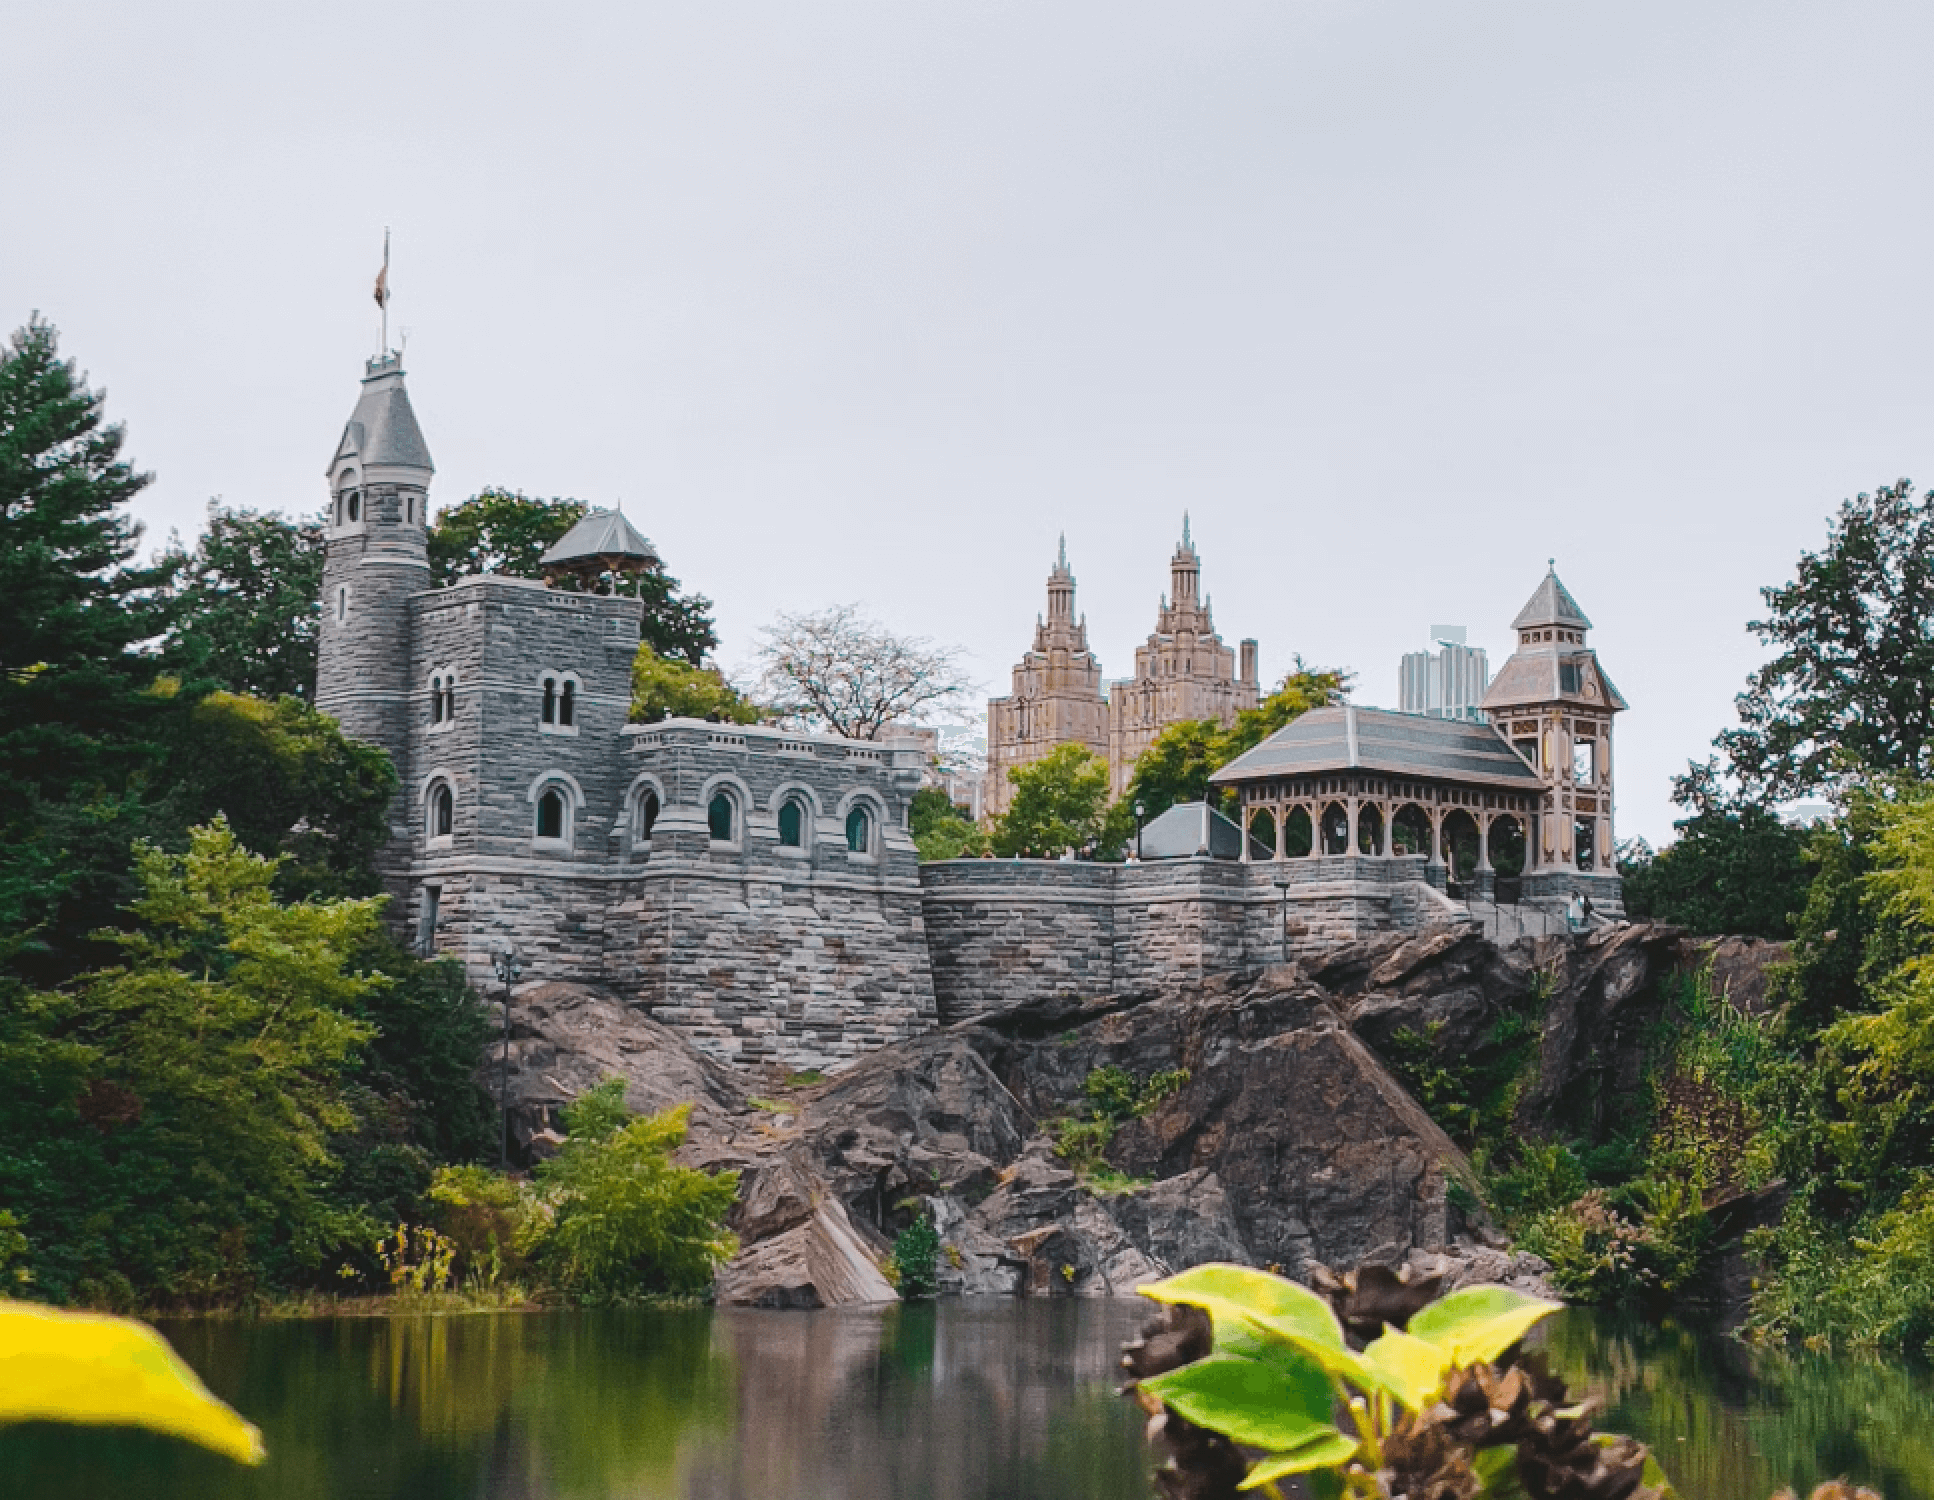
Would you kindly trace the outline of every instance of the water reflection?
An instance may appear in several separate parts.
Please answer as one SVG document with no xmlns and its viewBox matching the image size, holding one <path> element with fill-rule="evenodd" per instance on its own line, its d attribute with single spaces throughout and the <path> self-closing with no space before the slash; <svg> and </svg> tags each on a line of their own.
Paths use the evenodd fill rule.
<svg viewBox="0 0 1934 1500">
<path fill-rule="evenodd" d="M 1783 1484 L 1803 1492 L 1822 1479 L 1844 1476 L 1877 1488 L 1890 1500 L 1934 1500 L 1934 1381 L 1923 1368 L 1901 1362 L 1757 1352 L 1715 1333 L 1575 1308 L 1554 1318 L 1543 1337 L 1555 1366 L 1578 1392 L 1592 1391 L 1611 1403 L 1598 1424 L 1606 1430 L 1632 1433 L 1653 1446 L 1678 1489 L 1690 1500 L 1763 1500 Z"/>
<path fill-rule="evenodd" d="M 0 1494 L 11 1500 L 105 1496 L 176 1500 L 808 1500 L 1149 1500 L 1148 1462 L 1134 1409 L 1114 1395 L 1119 1346 L 1144 1316 L 1136 1302 L 988 1301 L 835 1313 L 612 1312 L 272 1324 L 186 1323 L 165 1330 L 212 1387 L 265 1428 L 272 1456 L 266 1469 L 248 1473 L 173 1441 L 131 1433 L 30 1428 L 0 1430 Z M 1688 1500 L 1765 1500 L 1775 1488 L 1845 1474 L 1897 1500 L 1934 1500 L 1934 1380 L 1904 1365 L 1760 1356 L 1715 1336 L 1574 1310 L 1555 1319 L 1544 1338 L 1569 1381 L 1610 1400 L 1603 1425 L 1652 1442 Z"/>
<path fill-rule="evenodd" d="M 1136 1414 L 1113 1394 L 1119 1345 L 1144 1315 L 1136 1303 L 1004 1302 L 832 1313 L 584 1313 L 258 1325 L 191 1322 L 164 1330 L 211 1387 L 264 1427 L 272 1458 L 263 1471 L 245 1472 L 176 1443 L 139 1434 L 32 1427 L 0 1431 L 0 1490 L 24 1500 L 94 1494 L 201 1500 L 213 1496 L 441 1500 L 726 1500 L 735 1497 L 1139 1500 L 1149 1494 Z"/>
</svg>

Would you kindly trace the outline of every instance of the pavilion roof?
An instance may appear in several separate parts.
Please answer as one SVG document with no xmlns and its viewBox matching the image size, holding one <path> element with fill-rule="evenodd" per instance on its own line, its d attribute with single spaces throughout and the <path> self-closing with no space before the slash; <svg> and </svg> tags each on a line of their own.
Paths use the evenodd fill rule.
<svg viewBox="0 0 1934 1500">
<path fill-rule="evenodd" d="M 1490 725 L 1340 704 L 1310 711 L 1212 775 L 1212 784 L 1225 785 L 1282 777 L 1364 769 L 1395 776 L 1536 790 L 1543 784 L 1537 774 Z"/>
</svg>

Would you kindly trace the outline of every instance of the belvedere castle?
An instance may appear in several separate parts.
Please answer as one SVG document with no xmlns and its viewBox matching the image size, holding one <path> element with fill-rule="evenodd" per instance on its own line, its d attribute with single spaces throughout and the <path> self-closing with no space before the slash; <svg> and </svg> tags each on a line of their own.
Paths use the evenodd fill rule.
<svg viewBox="0 0 1934 1500">
<path fill-rule="evenodd" d="M 395 354 L 372 360 L 330 465 L 317 704 L 351 736 L 386 750 L 401 779 L 381 868 L 393 921 L 419 951 L 455 957 L 492 994 L 492 950 L 514 942 L 529 980 L 603 984 L 713 1054 L 740 1062 L 835 1068 L 889 1041 L 993 1007 L 1066 991 L 1085 995 L 1296 958 L 1361 935 L 1506 915 L 1510 898 L 1551 911 L 1581 893 L 1615 916 L 1620 888 L 1611 857 L 1612 716 L 1625 705 L 1585 642 L 1590 623 L 1552 572 L 1515 620 L 1519 646 L 1488 689 L 1484 724 L 1344 706 L 1312 712 L 1217 774 L 1241 809 L 1240 857 L 1193 856 L 1120 864 L 995 860 L 919 864 L 906 824 L 926 754 L 917 740 L 875 742 L 688 720 L 627 722 L 643 607 L 637 599 L 488 574 L 433 588 L 426 550 L 433 465 Z M 1181 717 L 1229 717 L 1258 699 L 1255 643 L 1242 643 L 1240 667 L 1215 635 L 1186 526 L 1159 622 L 1132 682 L 1103 702 L 1063 556 L 1049 579 L 1049 611 L 1011 697 L 994 705 L 1008 764 L 1073 738 L 1123 770 L 1162 724 Z M 622 578 L 656 562 L 650 543 L 616 512 L 591 512 L 544 557 L 549 577 Z"/>
</svg>

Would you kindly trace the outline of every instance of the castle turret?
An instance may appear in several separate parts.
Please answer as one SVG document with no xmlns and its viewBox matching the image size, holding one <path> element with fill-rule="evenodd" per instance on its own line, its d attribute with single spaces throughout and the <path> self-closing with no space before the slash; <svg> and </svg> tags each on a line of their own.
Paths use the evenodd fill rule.
<svg viewBox="0 0 1934 1500">
<path fill-rule="evenodd" d="M 1536 827 L 1531 833 L 1527 874 L 1552 887 L 1546 894 L 1562 894 L 1582 883 L 1602 908 L 1618 910 L 1619 889 L 1614 850 L 1612 732 L 1614 715 L 1628 706 L 1586 641 L 1592 624 L 1555 573 L 1555 564 L 1513 622 L 1518 645 L 1482 698 L 1482 711 L 1539 776 L 1545 788 Z"/>
<path fill-rule="evenodd" d="M 427 554 L 427 502 L 433 464 L 410 403 L 399 356 L 391 354 L 369 362 L 361 394 L 327 470 L 331 499 L 328 515 L 316 703 L 336 719 L 348 736 L 386 749 L 404 776 L 412 682 L 407 599 L 431 586 Z"/>
</svg>

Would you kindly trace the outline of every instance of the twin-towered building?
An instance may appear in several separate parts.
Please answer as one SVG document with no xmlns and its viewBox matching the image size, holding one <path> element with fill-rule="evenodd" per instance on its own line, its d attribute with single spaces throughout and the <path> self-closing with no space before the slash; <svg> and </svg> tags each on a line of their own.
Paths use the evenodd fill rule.
<svg viewBox="0 0 1934 1500">
<path fill-rule="evenodd" d="M 1239 711 L 1256 706 L 1260 696 L 1257 641 L 1248 638 L 1233 652 L 1215 630 L 1210 602 L 1201 590 L 1201 565 L 1185 515 L 1181 540 L 1171 560 L 1171 587 L 1160 603 L 1155 630 L 1137 650 L 1134 677 L 1105 684 L 1099 660 L 1088 646 L 1085 619 L 1075 612 L 1075 579 L 1069 567 L 1064 539 L 1048 584 L 1048 614 L 1038 619 L 1033 647 L 1014 668 L 1012 694 L 989 702 L 985 807 L 993 815 L 1007 810 L 1014 792 L 1008 771 L 1036 762 L 1062 743 L 1079 743 L 1109 764 L 1111 793 L 1118 797 L 1125 791 L 1137 760 L 1163 729 L 1177 722 L 1208 719 L 1230 726 Z"/>
</svg>

